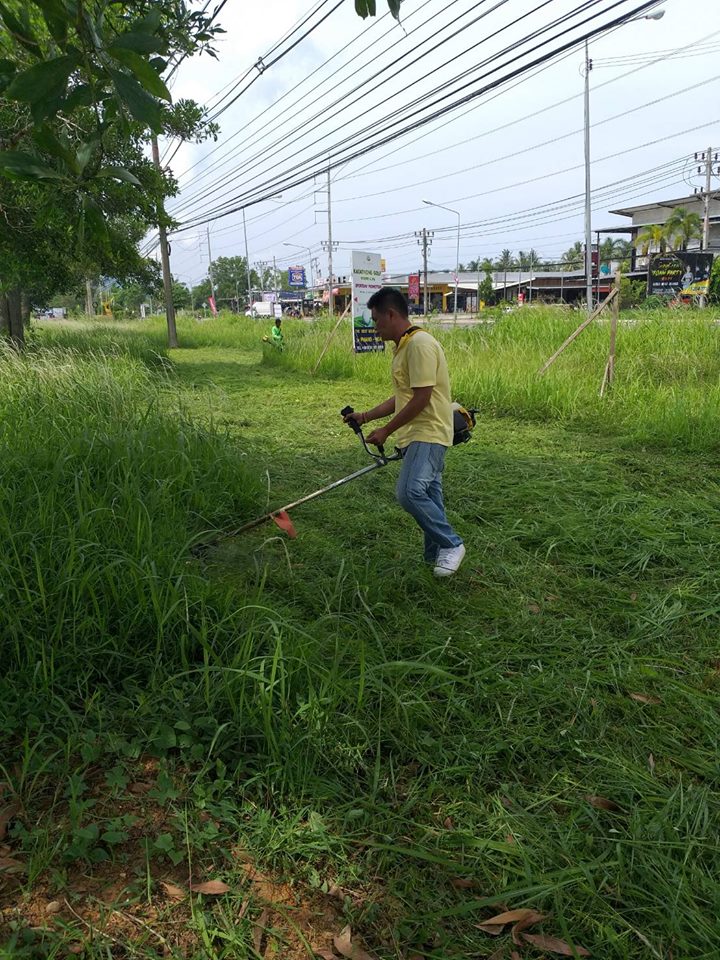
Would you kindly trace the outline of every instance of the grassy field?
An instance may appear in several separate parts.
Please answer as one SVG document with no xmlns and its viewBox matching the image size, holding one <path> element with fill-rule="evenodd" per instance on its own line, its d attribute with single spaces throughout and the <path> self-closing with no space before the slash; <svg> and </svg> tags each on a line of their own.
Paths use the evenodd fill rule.
<svg viewBox="0 0 720 960">
<path fill-rule="evenodd" d="M 167 354 L 161 324 L 51 323 L 35 331 L 26 357 L 0 356 L 0 732 L 0 955 L 9 957 L 282 958 L 353 956 L 348 940 L 381 959 L 546 957 L 585 953 L 608 960 L 717 958 L 720 905 L 718 758 L 720 492 L 717 475 L 720 362 L 717 327 L 705 317 L 629 316 L 619 335 L 617 381 L 609 398 L 597 397 L 609 335 L 603 326 L 588 330 L 542 380 L 535 372 L 576 324 L 577 316 L 530 309 L 503 318 L 492 328 L 443 332 L 456 397 L 483 409 L 472 444 L 449 452 L 445 485 L 450 517 L 467 542 L 468 558 L 456 579 L 436 582 L 422 564 L 420 534 L 393 502 L 394 465 L 293 512 L 297 541 L 268 525 L 196 557 L 192 545 L 364 465 L 364 454 L 337 414 L 347 402 L 360 410 L 388 395 L 388 356 L 351 357 L 347 329 L 310 376 L 331 325 L 287 322 L 285 354 L 262 353 L 261 325 L 243 319 L 180 323 L 181 349 Z M 498 913 L 525 908 L 544 915 L 524 929 L 478 927 Z"/>
</svg>

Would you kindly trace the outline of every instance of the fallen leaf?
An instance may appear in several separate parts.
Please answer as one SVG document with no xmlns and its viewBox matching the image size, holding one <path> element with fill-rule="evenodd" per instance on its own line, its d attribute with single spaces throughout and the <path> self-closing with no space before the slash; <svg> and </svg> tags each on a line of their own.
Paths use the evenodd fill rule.
<svg viewBox="0 0 720 960">
<path fill-rule="evenodd" d="M 541 612 L 541 607 L 536 603 L 530 603 L 528 606 L 528 610 L 530 614 L 536 615 Z"/>
<path fill-rule="evenodd" d="M 533 918 L 538 918 L 542 919 L 542 915 L 538 914 L 535 910 L 528 908 L 519 908 L 512 910 L 506 911 L 490 918 L 483 922 L 486 924 L 503 926 L 512 923 L 521 923 L 526 921 L 528 925 L 539 920 Z"/>
<path fill-rule="evenodd" d="M 321 958 L 321 960 L 338 960 L 337 955 L 331 949 L 313 947 L 312 949 L 315 956 Z"/>
<path fill-rule="evenodd" d="M 478 929 L 492 936 L 499 936 L 504 930 L 504 925 L 502 924 L 481 923 L 475 925 Z"/>
<path fill-rule="evenodd" d="M 443 824 L 445 828 L 452 831 L 455 827 L 454 821 L 452 817 L 449 816 L 444 819 Z"/>
<path fill-rule="evenodd" d="M 510 960 L 521 960 L 520 954 L 516 951 L 513 950 L 510 956 Z"/>
<path fill-rule="evenodd" d="M 222 881 L 218 880 L 211 880 L 198 884 L 190 884 L 190 889 L 195 893 L 199 893 L 209 895 L 221 895 L 230 891 L 230 887 Z"/>
<path fill-rule="evenodd" d="M 352 944 L 351 926 L 347 925 L 338 936 L 334 937 L 334 946 L 338 953 L 350 960 L 377 960 L 373 956 L 356 945 Z"/>
<path fill-rule="evenodd" d="M 45 907 L 45 913 L 50 915 L 58 913 L 61 909 L 61 905 L 59 901 L 55 900 L 47 903 Z"/>
<path fill-rule="evenodd" d="M 651 773 L 654 773 L 655 767 L 655 761 L 654 756 L 651 752 L 648 757 L 648 766 Z"/>
<path fill-rule="evenodd" d="M 630 698 L 638 702 L 655 705 L 660 704 L 662 701 L 658 698 L 654 696 L 635 692 L 631 692 L 629 695 Z"/>
<path fill-rule="evenodd" d="M 264 908 L 257 922 L 254 925 L 253 937 L 255 953 L 260 955 L 263 937 L 266 931 L 267 924 L 270 916 L 270 912 L 269 908 Z"/>
<path fill-rule="evenodd" d="M 25 872 L 25 866 L 19 861 L 9 857 L 0 859 L 0 873 L 10 873 L 12 874 Z"/>
<path fill-rule="evenodd" d="M 573 948 L 567 943 L 559 939 L 541 934 L 530 934 L 524 933 L 523 938 L 529 943 L 539 949 L 565 956 L 576 956 L 586 957 L 591 956 L 590 952 L 586 949 L 577 945 Z"/>
<path fill-rule="evenodd" d="M 13 802 L 3 808 L 0 812 L 0 841 L 4 840 L 7 832 L 8 825 L 17 815 L 20 811 L 20 806 L 18 802 Z"/>
<path fill-rule="evenodd" d="M 78 955 L 84 952 L 85 948 L 84 943 L 77 943 L 70 944 L 67 948 L 68 952 L 75 955 Z"/>
<path fill-rule="evenodd" d="M 588 803 L 595 808 L 610 811 L 618 812 L 622 809 L 616 802 L 601 796 L 590 795 L 587 798 Z"/>
<path fill-rule="evenodd" d="M 450 879 L 450 882 L 453 887 L 457 889 L 471 889 L 474 885 L 474 880 L 470 878 L 462 877 L 455 877 Z"/>
<path fill-rule="evenodd" d="M 130 792 L 136 795 L 139 795 L 147 793 L 153 789 L 154 784 L 147 782 L 141 782 L 135 782 L 129 785 Z"/>
<path fill-rule="evenodd" d="M 546 918 L 545 915 L 535 911 L 529 911 L 527 916 L 517 922 L 512 928 L 512 941 L 518 946 L 522 946 L 523 944 L 520 938 L 522 931 L 540 922 Z"/>
<path fill-rule="evenodd" d="M 186 891 L 177 885 L 165 881 L 161 881 L 161 884 L 168 896 L 173 899 L 182 900 L 186 895 Z"/>
</svg>

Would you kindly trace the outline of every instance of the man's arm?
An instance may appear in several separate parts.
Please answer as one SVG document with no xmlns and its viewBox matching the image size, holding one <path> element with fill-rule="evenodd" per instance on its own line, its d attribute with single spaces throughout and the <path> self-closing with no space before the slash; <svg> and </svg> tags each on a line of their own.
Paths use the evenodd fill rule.
<svg viewBox="0 0 720 960">
<path fill-rule="evenodd" d="M 377 419 L 381 419 L 393 413 L 395 406 L 395 401 L 394 397 L 390 397 L 370 410 L 363 412 L 353 412 L 344 418 L 345 422 L 351 419 L 355 419 L 357 423 L 361 425 Z"/>
<path fill-rule="evenodd" d="M 430 402 L 434 386 L 413 387 L 413 396 L 403 408 L 383 427 L 376 429 L 367 437 L 367 441 L 376 445 L 383 445 L 391 434 L 415 418 Z M 387 402 L 380 406 L 386 406 Z"/>
</svg>

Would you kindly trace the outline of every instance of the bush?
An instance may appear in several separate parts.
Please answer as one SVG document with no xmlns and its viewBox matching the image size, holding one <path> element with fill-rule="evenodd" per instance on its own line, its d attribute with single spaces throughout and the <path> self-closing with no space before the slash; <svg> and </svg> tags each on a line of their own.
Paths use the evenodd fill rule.
<svg viewBox="0 0 720 960">
<path fill-rule="evenodd" d="M 645 301 L 647 295 L 646 290 L 646 285 L 644 281 L 632 281 L 628 278 L 622 277 L 620 283 L 620 309 L 630 309 L 638 306 Z"/>
</svg>

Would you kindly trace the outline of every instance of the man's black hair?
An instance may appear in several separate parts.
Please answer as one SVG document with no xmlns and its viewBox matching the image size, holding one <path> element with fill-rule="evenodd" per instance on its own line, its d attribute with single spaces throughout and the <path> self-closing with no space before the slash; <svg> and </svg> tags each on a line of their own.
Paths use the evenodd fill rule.
<svg viewBox="0 0 720 960">
<path fill-rule="evenodd" d="M 406 296 L 399 290 L 393 287 L 385 286 L 376 291 L 369 299 L 367 303 L 368 308 L 376 310 L 381 313 L 387 313 L 391 308 L 406 319 L 408 316 L 408 302 Z"/>
</svg>

